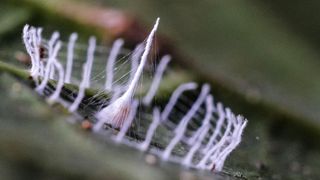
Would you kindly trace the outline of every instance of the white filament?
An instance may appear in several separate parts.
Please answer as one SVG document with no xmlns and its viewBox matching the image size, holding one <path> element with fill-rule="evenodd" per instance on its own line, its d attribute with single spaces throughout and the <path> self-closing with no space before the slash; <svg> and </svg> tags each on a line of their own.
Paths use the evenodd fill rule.
<svg viewBox="0 0 320 180">
<path fill-rule="evenodd" d="M 52 64 L 54 61 L 61 46 L 61 44 L 60 42 L 56 43 L 57 38 L 58 40 L 59 35 L 56 31 L 52 36 L 48 44 L 49 48 L 48 54 L 49 54 L 48 62 L 47 63 L 45 69 L 45 75 L 42 80 L 41 84 L 36 88 L 36 91 L 40 94 L 42 94 L 44 89 L 46 86 L 48 82 L 50 73 L 53 69 Z"/>
<path fill-rule="evenodd" d="M 212 117 L 213 109 L 213 97 L 211 95 L 208 95 L 207 99 L 206 97 L 206 113 L 203 121 L 201 127 L 199 127 L 197 131 L 194 134 L 189 140 L 188 143 L 190 144 L 194 144 L 196 140 L 201 133 L 205 127 L 209 127 L 210 125 L 210 121 Z"/>
<path fill-rule="evenodd" d="M 115 62 L 120 50 L 124 43 L 123 39 L 117 39 L 114 43 L 111 49 L 110 54 L 107 61 L 106 70 L 106 79 L 105 88 L 107 91 L 111 91 L 112 90 L 113 76 L 113 71 Z"/>
<path fill-rule="evenodd" d="M 217 123 L 214 131 L 212 136 L 210 137 L 209 142 L 208 142 L 206 147 L 202 151 L 206 153 L 214 144 L 213 143 L 216 139 L 218 135 L 220 132 L 222 126 L 225 119 L 225 114 L 223 109 L 223 105 L 220 103 L 217 104 L 217 109 L 219 117 L 217 121 Z"/>
<path fill-rule="evenodd" d="M 93 62 L 94 58 L 94 53 L 96 45 L 96 38 L 94 37 L 90 37 L 89 42 L 89 46 L 87 56 L 87 73 L 85 79 L 86 77 L 86 86 L 87 88 L 90 87 L 90 80 L 92 69 Z"/>
<path fill-rule="evenodd" d="M 31 76 L 34 72 L 35 62 L 32 50 L 30 49 L 32 48 L 31 45 L 31 41 L 32 41 L 30 37 L 31 29 L 30 31 L 30 27 L 28 24 L 24 26 L 23 31 L 23 35 L 22 37 L 27 51 L 30 56 L 31 60 L 31 66 L 32 64 L 30 71 Z"/>
<path fill-rule="evenodd" d="M 33 77 L 37 77 L 40 73 L 40 52 L 41 36 L 42 28 L 38 28 L 38 29 L 33 28 L 33 32 L 32 35 L 33 33 L 32 39 L 33 37 L 34 54 L 35 60 L 35 70 L 33 76 Z"/>
<path fill-rule="evenodd" d="M 247 121 L 244 121 L 241 117 L 241 124 L 238 126 L 237 126 L 235 130 L 236 132 L 232 133 L 234 134 L 234 139 L 232 139 L 232 142 L 229 147 L 224 150 L 225 151 L 220 154 L 222 154 L 220 158 L 215 161 L 217 161 L 216 165 L 216 169 L 217 171 L 221 171 L 225 161 L 228 155 L 238 146 L 241 141 L 241 136 L 244 129 L 246 127 Z M 210 166 L 212 167 L 212 163 Z"/>
<path fill-rule="evenodd" d="M 117 99 L 118 99 L 123 91 L 123 87 L 121 86 L 114 86 L 113 91 L 112 97 L 111 98 L 110 103 L 112 103 Z"/>
<path fill-rule="evenodd" d="M 92 66 L 93 61 L 94 57 L 94 52 L 96 44 L 96 39 L 93 37 L 92 36 L 89 40 L 89 45 L 87 55 L 87 60 L 83 65 L 82 80 L 79 86 L 79 90 L 78 94 L 76 98 L 72 104 L 69 108 L 69 111 L 72 112 L 76 111 L 81 102 L 85 95 L 85 89 L 89 87 L 90 85 L 90 77 Z"/>
<path fill-rule="evenodd" d="M 72 69 L 73 64 L 74 48 L 75 42 L 77 39 L 77 33 L 72 33 L 70 36 L 67 49 L 67 61 L 66 68 L 65 83 L 70 83 L 71 79 Z"/>
<path fill-rule="evenodd" d="M 144 105 L 150 105 L 150 104 L 156 93 L 160 84 L 163 74 L 167 66 L 171 59 L 171 56 L 167 55 L 166 55 L 161 58 L 163 59 L 161 59 L 155 74 L 154 79 L 149 90 L 147 94 L 144 98 L 143 101 Z"/>
<path fill-rule="evenodd" d="M 120 143 L 124 137 L 131 125 L 133 121 L 136 114 L 136 113 L 138 106 L 139 103 L 138 100 L 133 100 L 132 104 L 129 106 L 131 106 L 129 114 L 125 120 L 123 126 L 122 126 L 120 131 L 116 137 L 115 140 L 116 142 Z"/>
<path fill-rule="evenodd" d="M 228 118 L 227 124 L 228 122 L 227 127 L 222 137 L 219 141 L 218 143 L 213 146 L 211 146 L 211 148 L 207 153 L 206 151 L 205 155 L 198 164 L 197 167 L 203 169 L 207 168 L 206 167 L 207 162 L 215 151 L 220 149 L 223 145 L 225 145 L 227 139 L 231 130 L 231 127 L 233 119 L 230 118 L 232 118 L 228 112 L 227 110 L 227 120 Z M 220 129 L 219 130 L 220 132 Z"/>
<path fill-rule="evenodd" d="M 219 156 L 220 156 L 222 150 L 227 149 L 230 145 L 232 141 L 232 140 L 237 133 L 237 132 L 239 129 L 238 125 L 236 121 L 236 117 L 231 113 L 230 109 L 226 109 L 227 117 L 229 121 L 227 122 L 231 122 L 231 128 L 233 128 L 233 133 L 229 134 L 226 135 L 228 136 L 223 136 L 217 144 L 215 144 L 215 147 L 217 147 L 217 150 L 211 155 L 211 159 L 215 159 Z M 228 129 L 227 127 L 227 129 L 226 132 Z M 223 143 L 218 143 L 221 142 Z"/>
<path fill-rule="evenodd" d="M 40 76 L 43 77 L 45 73 L 44 74 L 45 71 L 44 66 L 44 62 L 41 61 L 40 64 Z"/>
<path fill-rule="evenodd" d="M 139 149 L 142 151 L 146 151 L 148 148 L 152 139 L 153 134 L 155 133 L 156 129 L 158 126 L 160 122 L 160 112 L 159 108 L 154 108 L 153 113 L 153 120 L 151 124 L 148 129 L 145 139 L 139 146 Z"/>
<path fill-rule="evenodd" d="M 59 33 L 58 32 L 54 32 L 51 39 L 50 40 L 48 44 L 49 48 L 48 49 L 48 53 L 51 54 L 50 52 L 52 51 L 52 45 L 49 44 L 53 44 L 57 42 L 55 41 L 57 41 L 59 37 Z M 49 79 L 54 79 L 55 71 L 54 65 L 53 67 L 51 63 L 50 67 L 52 68 L 49 70 Z"/>
<path fill-rule="evenodd" d="M 56 101 L 58 100 L 56 99 L 58 99 L 64 84 L 64 71 L 63 67 L 60 62 L 56 61 L 58 60 L 56 58 L 53 63 L 56 68 L 57 68 L 59 76 L 57 84 L 56 89 L 53 94 L 49 97 L 49 102 L 52 103 Z"/>
<path fill-rule="evenodd" d="M 143 44 L 138 44 L 134 50 L 132 55 L 131 62 L 132 60 L 131 64 L 130 77 L 130 81 L 128 82 L 131 82 L 136 72 L 137 68 L 139 64 L 139 60 L 143 52 L 144 48 L 143 49 Z"/>
<path fill-rule="evenodd" d="M 163 154 L 162 158 L 166 161 L 169 157 L 173 149 L 183 136 L 186 129 L 188 123 L 204 101 L 210 89 L 209 85 L 205 84 L 206 85 L 203 85 L 201 92 L 195 103 L 193 104 L 191 108 L 186 115 L 182 118 L 180 122 L 174 131 L 175 135 L 176 134 L 169 144 L 166 148 Z"/>
<path fill-rule="evenodd" d="M 192 161 L 193 157 L 196 152 L 200 147 L 202 143 L 203 140 L 207 134 L 209 130 L 209 126 L 203 126 L 205 127 L 201 128 L 201 132 L 200 132 L 199 136 L 194 145 L 192 145 L 192 146 L 185 158 L 183 159 L 182 164 L 183 164 L 188 167 L 191 166 Z"/>
<path fill-rule="evenodd" d="M 196 83 L 192 82 L 190 83 L 186 83 L 181 85 L 175 90 L 171 96 L 169 101 L 165 107 L 162 113 L 161 114 L 161 121 L 166 121 L 171 111 L 175 105 L 181 94 L 185 91 L 192 90 L 196 89 L 198 85 Z"/>
</svg>

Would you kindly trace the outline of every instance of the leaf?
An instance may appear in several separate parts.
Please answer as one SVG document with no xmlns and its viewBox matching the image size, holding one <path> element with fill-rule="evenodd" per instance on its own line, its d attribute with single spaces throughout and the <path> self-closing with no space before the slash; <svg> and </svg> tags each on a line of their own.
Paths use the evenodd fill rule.
<svg viewBox="0 0 320 180">
<path fill-rule="evenodd" d="M 244 139 L 241 147 L 230 158 L 227 162 L 226 173 L 236 177 L 278 179 L 285 178 L 298 179 L 319 177 L 319 163 L 314 160 L 320 157 L 318 141 L 320 125 L 318 108 L 320 104 L 319 91 L 319 54 L 316 47 L 308 40 L 288 29 L 281 20 L 262 3 L 247 1 L 203 1 L 199 2 L 191 1 L 185 1 L 181 3 L 169 1 L 141 1 L 109 1 L 105 4 L 133 13 L 146 22 L 152 22 L 157 16 L 161 17 L 163 23 L 160 30 L 178 42 L 173 45 L 179 47 L 182 53 L 175 57 L 174 61 L 180 62 L 180 66 L 189 67 L 182 74 L 195 74 L 202 81 L 211 81 L 216 100 L 221 100 L 245 115 L 249 120 L 249 126 L 245 132 Z M 29 8 L 37 7 L 37 11 L 52 17 L 51 21 L 43 21 L 39 24 L 49 24 L 59 30 L 59 24 L 66 24 L 56 18 L 56 12 L 55 6 L 39 7 L 39 1 L 33 0 L 26 3 Z M 80 24 L 79 30 L 91 32 L 87 24 Z M 65 16 L 65 21 L 79 23 L 78 20 Z M 175 179 L 180 170 L 174 169 Z M 172 167 L 166 164 L 161 168 L 169 169 Z M 60 18 L 64 19 L 64 15 L 60 13 Z M 104 33 L 103 31 L 96 32 L 94 28 L 93 32 Z"/>
<path fill-rule="evenodd" d="M 17 173 L 24 178 L 38 178 L 40 176 L 48 177 L 52 176 L 58 178 L 73 178 L 80 177 L 84 179 L 102 179 L 106 178 L 127 179 L 154 179 L 164 179 L 169 176 L 164 174 L 157 168 L 144 164 L 139 158 L 138 153 L 123 147 L 119 148 L 104 142 L 104 143 L 92 140 L 91 135 L 79 130 L 79 129 L 70 125 L 65 122 L 66 117 L 59 117 L 52 108 L 42 103 L 28 87 L 22 85 L 8 76 L 1 75 L 1 97 L 2 101 L 0 110 L 1 114 L 0 139 L 1 143 L 0 148 L 1 160 L 11 164 L 5 169 L 14 171 L 20 168 L 27 169 L 32 166 L 36 172 L 41 172 L 41 174 L 29 174 Z M 139 171 L 144 173 L 135 173 Z"/>
</svg>

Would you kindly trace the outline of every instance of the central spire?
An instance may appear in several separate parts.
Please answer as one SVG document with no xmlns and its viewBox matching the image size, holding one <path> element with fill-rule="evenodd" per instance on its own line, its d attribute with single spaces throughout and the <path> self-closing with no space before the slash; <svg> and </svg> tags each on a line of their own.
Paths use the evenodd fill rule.
<svg viewBox="0 0 320 180">
<path fill-rule="evenodd" d="M 154 26 L 147 39 L 144 51 L 141 57 L 141 59 L 138 67 L 128 87 L 127 91 L 123 92 L 125 93 L 117 99 L 112 103 L 106 107 L 104 108 L 96 114 L 96 117 L 98 121 L 95 125 L 93 129 L 95 131 L 99 131 L 105 123 L 110 125 L 115 128 L 121 128 L 124 122 L 127 118 L 131 110 L 132 102 L 134 94 L 136 88 L 143 71 L 145 65 L 152 45 L 153 39 L 159 24 L 160 18 L 157 18 L 156 22 Z"/>
</svg>

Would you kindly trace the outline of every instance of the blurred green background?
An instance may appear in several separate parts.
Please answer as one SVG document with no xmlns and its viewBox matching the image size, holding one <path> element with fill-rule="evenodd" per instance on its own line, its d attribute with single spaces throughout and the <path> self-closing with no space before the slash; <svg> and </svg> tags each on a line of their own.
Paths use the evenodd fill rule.
<svg viewBox="0 0 320 180">
<path fill-rule="evenodd" d="M 210 81 L 216 100 L 221 101 L 236 112 L 244 115 L 249 121 L 248 127 L 245 131 L 243 141 L 227 161 L 225 170 L 221 175 L 223 179 L 231 178 L 254 179 L 317 179 L 320 175 L 320 148 L 319 144 L 320 132 L 320 33 L 320 20 L 319 16 L 320 1 L 312 0 L 308 1 L 288 0 L 277 1 L 255 0 L 205 0 L 201 1 L 157 0 L 97 0 L 80 2 L 88 4 L 87 9 L 94 7 L 106 9 L 116 9 L 133 17 L 148 30 L 157 17 L 161 17 L 159 33 L 166 36 L 179 55 L 172 58 L 178 68 L 183 66 L 185 71 L 201 81 Z M 18 178 L 20 173 L 28 177 L 102 178 L 98 170 L 110 172 L 110 177 L 121 179 L 141 179 L 142 177 L 130 175 L 137 173 L 131 165 L 124 170 L 116 163 L 104 165 L 104 161 L 95 161 L 99 155 L 105 155 L 104 160 L 108 161 L 117 154 L 117 150 L 105 153 L 109 147 L 99 149 L 99 153 L 85 160 L 81 159 L 81 148 L 88 150 L 87 144 L 83 145 L 74 144 L 66 150 L 54 146 L 63 146 L 69 141 L 56 145 L 52 142 L 48 145 L 45 139 L 57 136 L 61 138 L 80 133 L 79 143 L 87 143 L 92 141 L 91 136 L 76 129 L 65 128 L 61 130 L 42 119 L 50 116 L 31 106 L 43 103 L 31 92 L 22 97 L 9 97 L 11 85 L 17 82 L 1 72 L 1 97 L 9 99 L 1 102 L 1 129 L 0 137 L 1 141 L 0 150 L 0 175 L 9 178 Z M 93 34 L 109 40 L 114 38 L 112 33 L 106 33 L 93 24 L 88 23 L 85 19 L 77 18 L 77 13 L 64 13 L 63 8 L 77 7 L 79 1 L 48 0 L 50 1 L 32 0 L 12 1 L 0 0 L 0 60 L 14 63 L 15 52 L 23 49 L 21 38 L 21 30 L 24 24 L 28 23 L 32 25 L 44 27 L 45 31 L 59 30 L 64 35 L 76 30 L 84 37 Z M 170 169 L 165 164 L 143 171 L 155 179 L 178 179 L 186 172 L 178 167 Z M 65 156 L 69 164 L 62 157 L 60 162 L 50 158 L 45 158 L 49 168 L 41 168 L 43 161 L 33 154 L 34 146 L 43 151 L 43 147 L 53 147 L 43 153 L 43 156 L 59 155 L 65 151 L 75 151 L 75 156 Z M 38 143 L 32 143 L 35 139 L 31 137 L 25 139 L 28 143 L 20 144 L 19 148 L 25 149 L 31 153 L 18 152 L 16 156 L 9 152 L 24 134 L 20 131 L 29 131 L 41 137 Z M 137 157 L 127 159 L 128 164 L 141 164 L 146 169 L 151 168 L 140 161 L 142 156 L 125 148 L 124 152 Z M 29 108 L 25 121 L 15 116 L 17 106 L 23 109 Z M 210 178 L 210 175 L 186 171 L 188 175 L 195 178 Z M 69 166 L 85 162 L 90 162 L 88 167 L 80 167 L 78 171 Z M 20 102 L 29 96 L 28 100 L 32 99 L 29 107 Z M 103 16 L 95 15 L 96 22 L 104 22 Z M 36 130 L 36 128 L 48 128 L 51 134 Z M 53 119 L 64 119 L 47 111 Z M 27 119 L 31 119 L 34 126 L 28 125 Z M 110 166 L 112 170 L 98 165 Z M 20 123 L 26 124 L 25 128 L 20 127 Z M 37 171 L 42 173 L 28 173 L 27 172 Z M 10 149 L 6 143 L 13 145 Z M 117 175 L 125 171 L 125 175 Z M 63 124 L 63 121 L 54 123 Z M 29 169 L 31 163 L 33 168 Z"/>
</svg>

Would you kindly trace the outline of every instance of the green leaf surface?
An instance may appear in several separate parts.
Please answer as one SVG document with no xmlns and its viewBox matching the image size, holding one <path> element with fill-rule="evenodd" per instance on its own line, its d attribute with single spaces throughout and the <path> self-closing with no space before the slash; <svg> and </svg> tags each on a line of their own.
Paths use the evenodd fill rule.
<svg viewBox="0 0 320 180">
<path fill-rule="evenodd" d="M 316 179 L 320 176 L 319 169 L 320 148 L 318 142 L 320 131 L 320 94 L 320 65 L 318 47 L 319 42 L 312 38 L 313 32 L 306 27 L 312 27 L 312 16 L 301 12 L 300 21 L 305 20 L 306 28 L 299 26 L 299 32 L 292 23 L 298 18 L 278 12 L 286 8 L 276 3 L 249 0 L 241 1 L 234 0 L 226 1 L 154 1 L 150 0 L 124 1 L 100 1 L 94 2 L 107 7 L 114 7 L 138 16 L 141 21 L 148 25 L 152 24 L 156 17 L 161 16 L 160 32 L 172 38 L 183 55 L 191 58 L 176 60 L 188 68 L 177 73 L 176 79 L 164 81 L 168 83 L 163 92 L 168 93 L 181 81 L 196 79 L 210 82 L 216 99 L 221 101 L 249 119 L 249 124 L 244 133 L 242 144 L 230 157 L 222 174 L 215 177 L 225 179 L 233 177 L 247 179 Z M 4 74 L 4 72 L 26 79 L 27 74 L 20 70 L 6 66 L 0 63 L 1 84 L 1 97 L 0 154 L 0 175 L 5 179 L 20 177 L 86 178 L 149 179 L 177 179 L 181 177 L 204 178 L 208 175 L 185 170 L 171 164 L 146 165 L 143 155 L 138 152 L 109 142 L 103 142 L 73 125 L 68 124 L 56 109 L 48 106 L 26 87 Z M 0 12 L 4 14 L 0 19 L 0 39 L 9 39 L 0 43 L 1 57 L 12 64 L 14 52 L 23 49 L 20 36 L 21 32 L 20 28 L 24 21 L 33 22 L 51 30 L 62 30 L 61 34 L 69 34 L 71 30 L 83 32 L 87 34 L 96 33 L 95 28 L 67 25 L 71 20 L 56 15 L 50 11 L 51 6 L 40 7 L 41 1 L 27 0 L 23 7 L 16 7 L 16 2 L 8 8 L 1 8 Z M 34 16 L 43 13 L 50 18 Z M 316 2 L 313 9 L 318 9 Z M 292 24 L 285 24 L 288 20 Z M 17 87 L 21 87 L 17 93 Z"/>
</svg>

